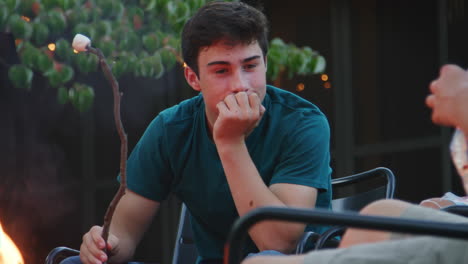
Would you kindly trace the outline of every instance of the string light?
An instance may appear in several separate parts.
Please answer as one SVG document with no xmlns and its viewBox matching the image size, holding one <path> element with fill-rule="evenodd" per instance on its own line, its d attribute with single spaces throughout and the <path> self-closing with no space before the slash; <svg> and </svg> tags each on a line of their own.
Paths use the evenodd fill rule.
<svg viewBox="0 0 468 264">
<path fill-rule="evenodd" d="M 25 16 L 21 16 L 21 20 L 22 19 L 27 22 L 30 22 L 30 18 Z"/>
<path fill-rule="evenodd" d="M 73 51 L 75 54 L 79 53 L 77 50 L 73 49 Z"/>
<path fill-rule="evenodd" d="M 329 78 L 327 74 L 322 74 L 321 76 L 321 80 L 325 82 L 328 81 Z"/>
<path fill-rule="evenodd" d="M 298 85 L 297 83 L 296 89 L 298 92 L 302 92 L 305 88 L 305 85 L 303 83 L 299 83 Z"/>
<path fill-rule="evenodd" d="M 55 51 L 56 47 L 57 46 L 53 43 L 49 43 L 51 44 L 48 44 L 48 49 L 51 51 Z"/>
<path fill-rule="evenodd" d="M 323 84 L 324 88 L 329 89 L 331 88 L 331 83 L 327 81 L 328 82 L 326 82 Z"/>
</svg>

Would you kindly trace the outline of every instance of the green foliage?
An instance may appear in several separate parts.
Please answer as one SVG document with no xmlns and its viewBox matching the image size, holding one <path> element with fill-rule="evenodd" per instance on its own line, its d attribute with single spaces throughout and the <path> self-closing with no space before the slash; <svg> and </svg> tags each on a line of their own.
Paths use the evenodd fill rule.
<svg viewBox="0 0 468 264">
<path fill-rule="evenodd" d="M 46 77 L 50 86 L 57 89 L 57 99 L 60 104 L 70 103 L 82 112 L 89 109 L 94 98 L 93 87 L 76 82 L 81 77 L 99 70 L 98 58 L 94 55 L 85 53 L 74 53 L 71 42 L 75 34 L 79 33 L 90 37 L 93 46 L 100 49 L 107 59 L 116 78 L 128 75 L 137 77 L 158 79 L 178 63 L 182 65 L 180 46 L 180 34 L 185 21 L 200 7 L 210 0 L 0 0 L 0 32 L 11 32 L 15 37 L 21 64 L 12 66 L 9 71 L 9 78 L 16 87 L 30 89 L 34 74 L 40 74 Z M 288 79 L 297 74 L 302 75 L 314 74 L 323 71 L 325 67 L 325 60 L 318 53 L 307 47 L 299 48 L 292 44 L 286 44 L 278 38 L 271 41 L 268 63 L 268 80 L 275 80 L 287 72 Z"/>
<path fill-rule="evenodd" d="M 321 55 L 314 51 L 309 47 L 298 48 L 293 44 L 285 44 L 280 38 L 276 38 L 271 41 L 268 57 L 268 63 L 267 78 L 270 80 L 275 80 L 281 77 L 281 74 L 286 73 L 288 78 L 291 78 L 295 75 L 308 75 L 320 73 L 324 71 L 326 66 L 325 59 Z"/>
<path fill-rule="evenodd" d="M 31 87 L 32 80 L 33 76 L 33 73 L 31 69 L 23 65 L 15 65 L 11 67 L 10 66 L 8 74 L 13 83 L 16 87 L 29 90 Z"/>
</svg>

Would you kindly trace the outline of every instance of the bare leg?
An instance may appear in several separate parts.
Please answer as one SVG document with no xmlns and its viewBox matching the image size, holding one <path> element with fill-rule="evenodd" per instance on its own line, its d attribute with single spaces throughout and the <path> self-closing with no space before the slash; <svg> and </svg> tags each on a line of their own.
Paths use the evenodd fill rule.
<svg viewBox="0 0 468 264">
<path fill-rule="evenodd" d="M 273 264 L 303 264 L 305 255 L 287 255 L 285 256 L 258 256 L 247 258 L 241 263 L 244 264 L 266 264 L 264 263 Z"/>
<path fill-rule="evenodd" d="M 345 233 L 339 247 L 344 248 L 359 244 L 377 242 L 391 239 L 390 238 L 390 233 L 389 232 L 361 229 L 349 228 Z M 368 205 L 361 210 L 361 214 L 369 215 L 373 215 L 393 217 L 397 217 L 401 216 L 402 212 L 408 208 L 412 204 L 397 200 L 379 200 Z"/>
</svg>

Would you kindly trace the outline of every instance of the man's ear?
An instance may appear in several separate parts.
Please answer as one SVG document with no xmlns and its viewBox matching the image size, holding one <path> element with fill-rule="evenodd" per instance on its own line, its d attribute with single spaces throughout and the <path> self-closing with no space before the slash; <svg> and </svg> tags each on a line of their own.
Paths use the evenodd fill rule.
<svg viewBox="0 0 468 264">
<path fill-rule="evenodd" d="M 184 67 L 184 73 L 186 80 L 191 87 L 195 90 L 197 91 L 201 91 L 200 85 L 199 84 L 199 80 L 197 75 L 189 66 L 185 66 L 187 67 Z"/>
</svg>

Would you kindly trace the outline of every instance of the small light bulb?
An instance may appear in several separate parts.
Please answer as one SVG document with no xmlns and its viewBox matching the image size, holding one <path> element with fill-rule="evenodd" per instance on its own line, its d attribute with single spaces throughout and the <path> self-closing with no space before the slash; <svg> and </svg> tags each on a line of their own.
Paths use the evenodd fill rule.
<svg viewBox="0 0 468 264">
<path fill-rule="evenodd" d="M 321 76 L 321 80 L 325 82 L 328 81 L 329 78 L 327 74 L 322 74 Z"/>
<path fill-rule="evenodd" d="M 297 83 L 296 89 L 298 92 L 302 92 L 305 88 L 305 85 L 303 83 L 299 83 L 298 85 Z"/>
<path fill-rule="evenodd" d="M 51 51 L 55 51 L 56 47 L 57 46 L 53 43 L 49 43 L 51 44 L 48 44 L 48 49 Z"/>
</svg>

